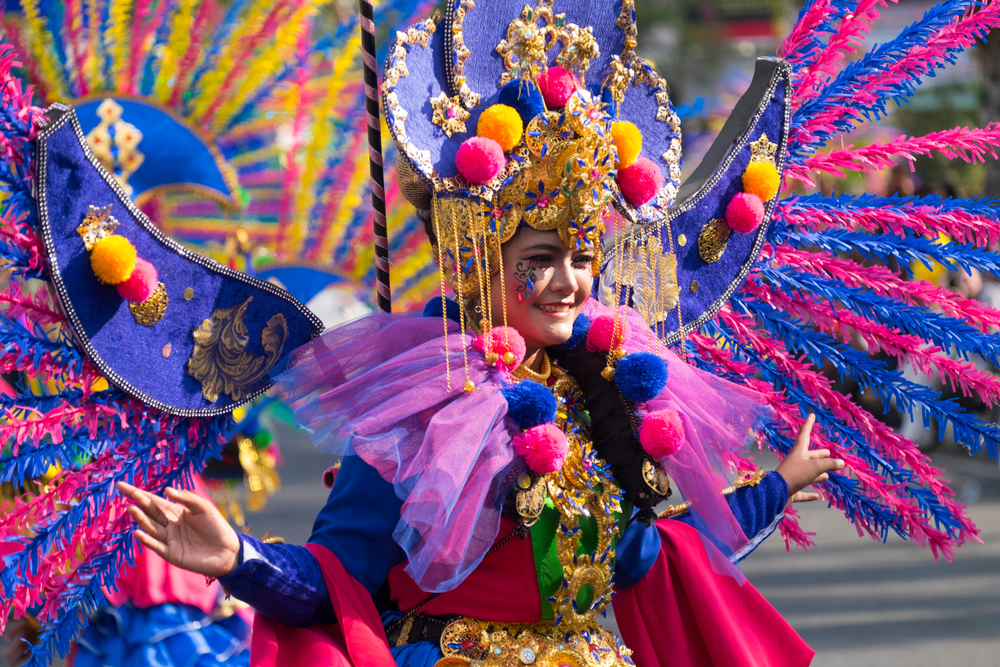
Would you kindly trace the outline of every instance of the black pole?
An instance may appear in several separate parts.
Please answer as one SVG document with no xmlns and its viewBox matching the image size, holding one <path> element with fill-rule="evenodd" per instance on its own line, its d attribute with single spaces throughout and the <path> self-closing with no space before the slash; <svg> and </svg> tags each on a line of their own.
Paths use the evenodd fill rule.
<svg viewBox="0 0 1000 667">
<path fill-rule="evenodd" d="M 374 9 L 371 0 L 359 0 L 365 94 L 366 100 L 366 114 L 371 182 L 371 195 L 373 210 L 377 304 L 379 312 L 391 313 L 391 303 L 383 164 L 378 82 L 374 25 Z"/>
</svg>

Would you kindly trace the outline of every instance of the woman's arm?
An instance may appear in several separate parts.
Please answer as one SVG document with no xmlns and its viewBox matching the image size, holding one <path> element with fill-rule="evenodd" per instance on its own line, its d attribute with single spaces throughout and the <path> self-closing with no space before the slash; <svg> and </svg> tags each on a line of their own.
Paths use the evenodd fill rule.
<svg viewBox="0 0 1000 667">
<path fill-rule="evenodd" d="M 123 484 L 120 489 L 137 503 L 128 510 L 139 525 L 138 539 L 175 565 L 210 576 L 215 576 L 231 594 L 285 625 L 299 626 L 317 623 L 329 624 L 336 621 L 319 564 L 308 550 L 296 545 L 265 543 L 248 536 L 237 536 L 211 503 L 182 491 L 168 490 L 168 495 L 179 502 L 172 502 Z M 357 457 L 347 457 L 344 462 L 327 502 L 317 518 L 309 541 L 326 547 L 340 560 L 346 570 L 372 594 L 385 582 L 390 569 L 403 560 L 403 552 L 391 537 L 399 520 L 401 504 L 391 485 L 384 481 L 375 469 Z M 206 563 L 226 560 L 232 564 L 223 572 L 220 566 L 209 567 Z M 228 543 L 230 535 L 235 541 L 235 548 Z"/>
</svg>

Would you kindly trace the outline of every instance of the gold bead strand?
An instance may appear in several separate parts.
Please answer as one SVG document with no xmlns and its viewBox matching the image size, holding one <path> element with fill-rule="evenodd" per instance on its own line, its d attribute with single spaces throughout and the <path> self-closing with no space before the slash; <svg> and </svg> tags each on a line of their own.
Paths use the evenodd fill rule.
<svg viewBox="0 0 1000 667">
<path fill-rule="evenodd" d="M 450 351 L 448 339 L 448 326 L 445 270 L 443 260 L 442 239 L 440 221 L 440 210 L 441 212 L 440 200 L 435 196 L 433 200 L 433 208 L 432 213 L 435 232 L 438 257 L 440 289 L 445 346 L 446 378 L 446 388 L 448 393 L 451 392 L 450 369 Z"/>
<path fill-rule="evenodd" d="M 465 307 L 464 290 L 464 271 L 461 265 L 460 247 L 458 233 L 458 225 L 453 214 L 451 222 L 454 250 L 453 260 L 457 269 L 458 283 L 458 299 L 460 310 L 460 328 L 464 370 L 466 379 L 463 385 L 463 391 L 469 393 L 475 389 L 475 385 L 471 380 L 468 363 L 467 342 L 465 338 L 466 320 L 467 315 Z"/>
</svg>

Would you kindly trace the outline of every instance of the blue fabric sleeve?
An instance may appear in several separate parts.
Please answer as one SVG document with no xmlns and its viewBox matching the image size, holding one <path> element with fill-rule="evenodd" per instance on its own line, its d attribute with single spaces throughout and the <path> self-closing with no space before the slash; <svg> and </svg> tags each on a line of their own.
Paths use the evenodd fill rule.
<svg viewBox="0 0 1000 667">
<path fill-rule="evenodd" d="M 233 596 L 245 602 L 261 613 L 286 625 L 297 627 L 315 623 L 333 624 L 336 619 L 319 564 L 309 551 L 302 546 L 276 543 L 264 543 L 248 535 L 240 535 L 241 546 L 237 569 L 219 579 L 220 584 Z"/>
<path fill-rule="evenodd" d="M 383 480 L 376 470 L 357 457 L 346 457 L 327 502 L 317 517 L 309 542 L 318 544 L 330 550 L 349 573 L 372 594 L 386 581 L 389 570 L 405 558 L 404 553 L 391 536 L 398 522 L 402 502 L 397 498 L 391 485 Z M 218 580 L 233 596 L 249 604 L 261 613 L 289 626 L 334 623 L 336 619 L 319 563 L 305 547 L 285 544 L 266 544 L 249 536 L 241 535 L 241 549 L 237 569 Z"/>
<path fill-rule="evenodd" d="M 788 487 L 783 477 L 775 471 L 771 471 L 763 477 L 758 484 L 739 488 L 727 496 L 727 501 L 750 544 L 735 556 L 735 560 L 740 560 L 748 555 L 765 539 L 774 531 L 783 515 L 783 510 L 788 501 Z M 684 513 L 673 518 L 698 529 L 696 517 L 689 513 Z"/>
</svg>

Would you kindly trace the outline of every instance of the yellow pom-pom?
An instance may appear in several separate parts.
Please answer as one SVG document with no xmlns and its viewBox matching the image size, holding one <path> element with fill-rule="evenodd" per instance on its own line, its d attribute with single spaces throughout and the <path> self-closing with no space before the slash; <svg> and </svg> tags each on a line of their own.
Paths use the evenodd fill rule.
<svg viewBox="0 0 1000 667">
<path fill-rule="evenodd" d="M 515 147 L 521 140 L 523 132 L 523 122 L 516 110 L 509 106 L 501 104 L 495 104 L 483 111 L 478 120 L 477 131 L 477 136 L 491 139 L 497 142 L 506 153 Z"/>
<path fill-rule="evenodd" d="M 640 154 L 642 149 L 642 136 L 640 130 L 633 123 L 626 121 L 617 121 L 612 124 L 611 135 L 617 151 L 618 160 L 615 168 L 624 169 L 633 164 Z"/>
<path fill-rule="evenodd" d="M 770 162 L 751 162 L 742 176 L 744 192 L 757 195 L 764 203 L 777 195 L 780 185 L 780 177 L 775 166 Z"/>
<path fill-rule="evenodd" d="M 91 266 L 95 274 L 100 281 L 107 284 L 117 284 L 126 280 L 130 277 L 136 262 L 136 251 L 132 244 L 124 237 L 111 235 L 98 241 L 91 251 Z"/>
</svg>

